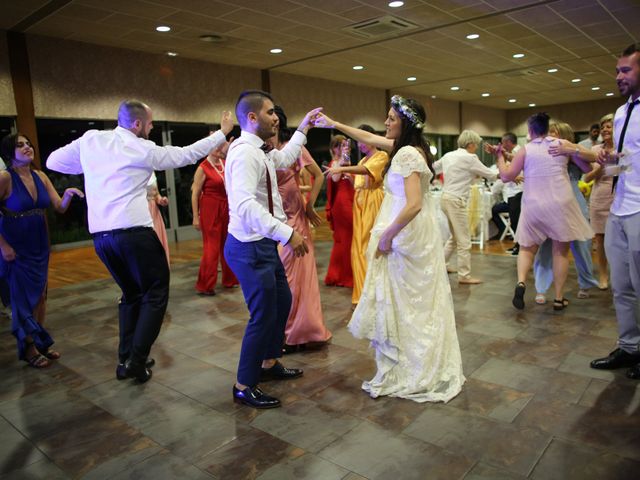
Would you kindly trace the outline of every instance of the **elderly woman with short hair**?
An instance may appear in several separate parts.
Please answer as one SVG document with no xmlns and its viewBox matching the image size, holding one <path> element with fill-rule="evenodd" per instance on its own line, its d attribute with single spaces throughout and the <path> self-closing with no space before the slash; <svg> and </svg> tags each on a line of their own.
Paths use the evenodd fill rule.
<svg viewBox="0 0 640 480">
<path fill-rule="evenodd" d="M 471 184 L 479 176 L 495 181 L 496 174 L 481 162 L 476 153 L 482 142 L 482 138 L 475 132 L 471 130 L 465 130 L 459 136 L 457 141 L 459 149 L 446 154 L 439 160 L 434 163 L 435 173 L 443 173 L 444 181 L 441 202 L 441 208 L 447 218 L 451 235 L 445 244 L 445 256 L 447 263 L 455 248 L 457 250 L 458 282 L 462 284 L 478 284 L 482 281 L 471 276 L 470 259 L 471 242 L 467 206 Z"/>
</svg>

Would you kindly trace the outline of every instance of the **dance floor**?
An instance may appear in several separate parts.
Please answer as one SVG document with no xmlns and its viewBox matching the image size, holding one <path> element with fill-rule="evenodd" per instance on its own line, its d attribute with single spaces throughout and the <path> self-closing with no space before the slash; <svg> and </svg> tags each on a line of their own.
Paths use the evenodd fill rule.
<svg viewBox="0 0 640 480">
<path fill-rule="evenodd" d="M 48 326 L 63 357 L 50 368 L 37 371 L 15 360 L 15 344 L 6 318 L 2 319 L 0 362 L 0 478 L 41 479 L 87 478 L 94 479 L 375 479 L 637 479 L 640 471 L 640 382 L 625 379 L 624 372 L 592 371 L 588 366 L 590 359 L 607 354 L 615 346 L 616 330 L 610 292 L 594 291 L 590 299 L 578 300 L 575 273 L 570 273 L 568 297 L 572 304 L 563 312 L 553 312 L 551 304 L 536 306 L 532 286 L 527 290 L 525 311 L 518 312 L 511 305 L 516 259 L 508 255 L 472 254 L 473 273 L 486 281 L 479 286 L 458 286 L 451 276 L 459 336 L 467 381 L 461 394 L 448 404 L 420 404 L 396 398 L 370 399 L 360 388 L 361 381 L 373 376 L 375 366 L 366 341 L 353 339 L 346 329 L 351 313 L 350 290 L 320 286 L 326 323 L 335 336 L 326 348 L 286 356 L 284 364 L 305 369 L 302 379 L 264 384 L 264 390 L 281 398 L 284 408 L 258 411 L 232 403 L 231 393 L 247 312 L 239 289 L 220 289 L 214 298 L 194 295 L 199 242 L 187 242 L 174 249 L 170 303 L 161 334 L 151 353 L 157 361 L 152 380 L 142 386 L 115 379 L 118 290 L 88 249 L 53 253 L 48 305 Z M 320 280 L 326 271 L 331 244 L 319 237 L 317 249 Z M 502 252 L 503 246 L 492 241 L 486 251 Z"/>
</svg>

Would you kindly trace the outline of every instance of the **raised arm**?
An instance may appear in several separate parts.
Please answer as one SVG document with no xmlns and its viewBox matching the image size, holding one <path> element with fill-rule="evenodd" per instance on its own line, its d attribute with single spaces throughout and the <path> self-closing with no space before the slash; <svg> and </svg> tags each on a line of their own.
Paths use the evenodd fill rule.
<svg viewBox="0 0 640 480">
<path fill-rule="evenodd" d="M 276 168 L 287 168 L 294 164 L 300 155 L 301 150 L 306 141 L 306 135 L 316 117 L 320 112 L 322 108 L 318 107 L 308 112 L 303 119 L 291 139 L 282 150 L 271 150 L 268 155 L 273 162 Z"/>
<path fill-rule="evenodd" d="M 55 211 L 59 213 L 65 213 L 70 205 L 71 200 L 75 195 L 81 198 L 85 198 L 83 192 L 76 188 L 67 188 L 64 192 L 61 198 L 50 180 L 43 171 L 36 171 L 41 180 L 42 180 L 51 200 L 51 203 Z"/>
<path fill-rule="evenodd" d="M 203 169 L 199 166 L 195 172 L 193 181 L 191 189 L 191 196 L 192 214 L 193 218 L 192 223 L 195 229 L 200 230 L 201 228 L 199 221 L 199 203 L 205 179 L 205 175 Z"/>
<path fill-rule="evenodd" d="M 502 153 L 502 149 L 498 149 L 497 163 L 500 173 L 500 177 L 503 182 L 509 182 L 515 180 L 523 169 L 526 151 L 523 147 L 514 155 L 512 161 L 507 165 Z"/>
<path fill-rule="evenodd" d="M 581 145 L 573 143 L 563 139 L 559 139 L 551 145 L 548 151 L 552 156 L 570 156 L 573 162 L 582 168 L 579 162 L 581 161 L 591 163 L 595 162 L 597 159 L 597 153 L 591 149 Z"/>
<path fill-rule="evenodd" d="M 334 128 L 343 132 L 348 136 L 360 142 L 375 146 L 378 148 L 389 152 L 393 149 L 394 141 L 385 137 L 378 135 L 353 127 L 335 121 L 323 113 L 319 113 L 314 124 L 315 127 L 322 128 Z"/>
<path fill-rule="evenodd" d="M 82 174 L 83 172 L 82 166 L 80 162 L 80 139 L 76 139 L 71 143 L 56 150 L 50 154 L 46 162 L 46 165 L 49 170 L 67 174 Z"/>
</svg>

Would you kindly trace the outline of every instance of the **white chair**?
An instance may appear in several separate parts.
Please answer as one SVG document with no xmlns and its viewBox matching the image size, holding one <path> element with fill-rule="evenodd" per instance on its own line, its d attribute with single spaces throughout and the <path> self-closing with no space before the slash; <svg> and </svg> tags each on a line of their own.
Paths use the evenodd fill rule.
<svg viewBox="0 0 640 480">
<path fill-rule="evenodd" d="M 507 235 L 511 236 L 512 239 L 515 239 L 515 234 L 511 226 L 509 214 L 508 212 L 500 212 L 499 216 L 505 228 L 504 229 L 499 240 L 502 241 Z"/>
</svg>

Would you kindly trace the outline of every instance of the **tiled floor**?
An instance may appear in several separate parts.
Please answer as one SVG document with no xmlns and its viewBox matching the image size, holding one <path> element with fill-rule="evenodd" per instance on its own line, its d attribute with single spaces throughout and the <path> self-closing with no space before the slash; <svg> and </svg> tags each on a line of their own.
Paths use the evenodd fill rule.
<svg viewBox="0 0 640 480">
<path fill-rule="evenodd" d="M 595 292 L 589 300 L 573 300 L 566 312 L 554 313 L 550 305 L 534 305 L 532 288 L 526 293 L 527 309 L 518 313 L 509 303 L 515 278 L 515 259 L 509 256 L 472 255 L 474 271 L 486 281 L 481 286 L 452 286 L 467 382 L 462 393 L 448 404 L 421 404 L 390 398 L 371 399 L 359 389 L 362 380 L 372 376 L 375 367 L 366 343 L 352 338 L 345 328 L 350 316 L 350 291 L 321 286 L 325 318 L 334 335 L 333 343 L 323 350 L 287 356 L 286 365 L 305 368 L 305 376 L 295 381 L 268 384 L 264 390 L 282 397 L 284 408 L 259 412 L 231 402 L 231 392 L 240 343 L 247 315 L 239 289 L 222 290 L 213 298 L 193 295 L 198 263 L 190 261 L 173 266 L 170 308 L 153 354 L 157 362 L 152 381 L 140 386 L 114 379 L 117 337 L 116 305 L 118 293 L 111 280 L 96 280 L 49 290 L 48 325 L 63 356 L 51 369 L 37 371 L 15 361 L 15 347 L 6 319 L 2 323 L 0 363 L 0 478 L 47 479 L 77 478 L 116 479 L 364 479 L 637 479 L 640 471 L 640 383 L 625 379 L 624 372 L 601 372 L 588 369 L 588 360 L 611 351 L 616 335 L 610 292 Z M 317 243 L 320 276 L 325 273 L 330 243 Z M 571 275 L 569 296 L 575 298 L 575 275 Z"/>
</svg>

